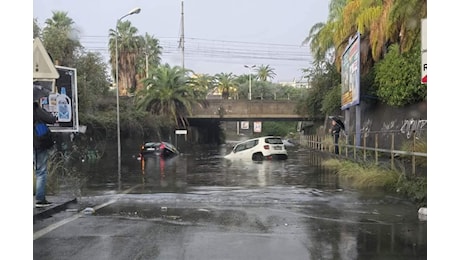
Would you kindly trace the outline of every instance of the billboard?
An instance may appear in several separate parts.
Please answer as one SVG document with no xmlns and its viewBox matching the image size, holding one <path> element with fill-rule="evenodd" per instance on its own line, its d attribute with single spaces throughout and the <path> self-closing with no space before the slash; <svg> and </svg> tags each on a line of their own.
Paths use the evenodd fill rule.
<svg viewBox="0 0 460 260">
<path fill-rule="evenodd" d="M 346 48 L 342 56 L 341 87 L 341 109 L 344 110 L 354 105 L 358 105 L 360 102 L 360 36 L 359 31 L 354 38 L 350 42 Z"/>
<path fill-rule="evenodd" d="M 59 76 L 52 84 L 52 93 L 47 97 L 43 97 L 40 101 L 40 105 L 47 111 L 54 115 L 58 119 L 56 123 L 48 126 L 52 132 L 79 132 L 78 109 L 78 102 L 77 79 L 77 72 L 75 68 L 72 68 L 60 66 L 55 66 Z M 46 82 L 39 82 L 40 84 L 44 84 Z"/>
</svg>

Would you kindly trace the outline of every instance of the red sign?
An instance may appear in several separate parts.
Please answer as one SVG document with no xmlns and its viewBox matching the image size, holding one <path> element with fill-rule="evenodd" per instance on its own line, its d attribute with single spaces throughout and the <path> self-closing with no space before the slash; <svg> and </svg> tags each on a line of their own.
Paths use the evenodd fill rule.
<svg viewBox="0 0 460 260">
<path fill-rule="evenodd" d="M 422 78 L 421 83 L 426 84 L 427 84 L 427 75 L 426 75 Z"/>
</svg>

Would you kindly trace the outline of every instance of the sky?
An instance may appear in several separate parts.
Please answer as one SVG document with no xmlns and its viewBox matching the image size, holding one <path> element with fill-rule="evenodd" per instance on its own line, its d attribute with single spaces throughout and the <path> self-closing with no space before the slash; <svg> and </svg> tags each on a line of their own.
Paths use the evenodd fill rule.
<svg viewBox="0 0 460 260">
<path fill-rule="evenodd" d="M 163 48 L 162 63 L 173 65 L 182 66 L 182 54 L 179 44 L 181 33 L 181 5 L 183 2 L 184 34 L 185 39 L 184 58 L 185 67 L 199 73 L 204 73 L 212 75 L 223 72 L 238 75 L 247 74 L 250 70 L 243 65 L 253 66 L 268 65 L 277 73 L 272 82 L 300 81 L 302 76 L 302 68 L 307 68 L 311 65 L 312 59 L 308 45 L 302 45 L 303 40 L 307 37 L 312 26 L 327 19 L 329 1 L 321 0 L 233 0 L 229 1 L 203 0 L 81 0 L 77 1 L 63 0 L 33 0 L 33 17 L 38 19 L 39 26 L 43 28 L 46 19 L 51 18 L 53 11 L 65 11 L 79 32 L 81 44 L 89 51 L 99 51 L 108 61 L 108 29 L 115 29 L 117 20 L 136 7 L 142 8 L 140 13 L 124 17 L 123 21 L 129 20 L 138 30 L 139 35 L 148 34 L 158 39 Z"/>
</svg>

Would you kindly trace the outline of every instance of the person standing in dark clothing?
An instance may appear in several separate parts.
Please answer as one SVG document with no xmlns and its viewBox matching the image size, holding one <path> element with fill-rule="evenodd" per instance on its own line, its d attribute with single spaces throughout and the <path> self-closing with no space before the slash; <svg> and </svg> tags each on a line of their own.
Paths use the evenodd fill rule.
<svg viewBox="0 0 460 260">
<path fill-rule="evenodd" d="M 331 133 L 333 138 L 334 144 L 334 152 L 335 154 L 339 154 L 339 148 L 338 144 L 341 127 L 340 126 L 335 120 L 332 120 L 332 124 Z"/>
<path fill-rule="evenodd" d="M 34 147 L 33 150 L 33 157 L 34 169 L 36 180 L 36 186 L 35 197 L 36 201 L 35 205 L 37 208 L 50 206 L 52 203 L 46 200 L 46 186 L 47 182 L 48 166 L 49 148 L 46 149 Z M 40 105 L 40 99 L 49 95 L 49 91 L 45 88 L 41 86 L 33 84 L 33 117 L 34 125 L 36 121 L 37 122 L 41 122 L 49 124 L 53 124 L 56 122 L 56 118 L 50 113 L 43 109 Z M 34 140 L 36 137 L 34 134 Z"/>
</svg>

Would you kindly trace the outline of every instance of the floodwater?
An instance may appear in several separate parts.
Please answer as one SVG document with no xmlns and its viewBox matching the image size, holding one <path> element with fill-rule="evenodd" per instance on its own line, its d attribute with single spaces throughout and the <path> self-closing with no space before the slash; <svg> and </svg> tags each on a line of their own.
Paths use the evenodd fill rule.
<svg viewBox="0 0 460 260">
<path fill-rule="evenodd" d="M 377 191 L 361 191 L 343 187 L 335 174 L 321 165 L 324 156 L 297 146 L 288 147 L 289 158 L 285 161 L 228 161 L 222 157 L 230 151 L 232 145 L 180 147 L 181 155 L 166 160 L 155 157 L 140 160 L 137 155 L 138 145 L 123 145 L 122 170 L 118 175 L 116 147 L 110 150 L 102 160 L 93 163 L 83 162 L 77 166 L 85 175 L 85 179 L 81 186 L 81 196 L 96 196 L 113 194 L 135 187 L 130 192 L 139 201 L 148 198 L 149 202 L 156 200 L 157 204 L 176 205 L 168 211 L 173 217 L 209 225 L 225 226 L 229 229 L 252 230 L 266 233 L 272 232 L 284 225 L 291 228 L 293 242 L 300 235 L 304 249 L 308 252 L 304 259 L 427 259 L 427 222 L 418 218 L 418 208 L 411 202 L 395 195 Z M 98 215 L 135 214 L 144 218 L 157 218 L 164 215 L 163 209 L 151 207 L 141 208 L 130 202 L 124 205 L 124 210 L 120 212 L 120 207 L 107 207 L 98 211 Z M 251 218 L 241 208 L 251 211 L 257 217 Z M 213 207 L 212 213 L 203 206 Z M 272 212 L 262 214 L 262 209 Z M 203 209 L 199 214 L 196 208 Z M 151 194 L 157 195 L 154 199 Z"/>
</svg>

